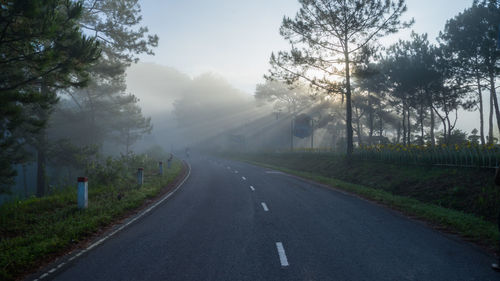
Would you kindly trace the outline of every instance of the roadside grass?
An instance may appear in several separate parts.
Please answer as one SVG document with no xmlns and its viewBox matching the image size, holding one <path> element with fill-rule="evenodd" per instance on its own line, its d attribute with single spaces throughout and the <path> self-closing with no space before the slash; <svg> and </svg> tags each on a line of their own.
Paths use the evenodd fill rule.
<svg viewBox="0 0 500 281">
<path fill-rule="evenodd" d="M 460 210 L 445 207 L 434 203 L 449 200 L 445 198 L 432 198 L 434 196 L 441 196 L 446 193 L 440 191 L 429 194 L 421 198 L 431 198 L 428 202 L 412 197 L 406 192 L 399 189 L 405 189 L 404 185 L 397 188 L 403 195 L 396 194 L 392 191 L 384 190 L 381 186 L 379 178 L 370 180 L 377 187 L 367 184 L 359 184 L 350 182 L 330 176 L 326 176 L 314 170 L 331 164 L 320 163 L 329 159 L 315 159 L 316 163 L 307 162 L 308 169 L 297 169 L 298 165 L 294 164 L 293 156 L 288 155 L 284 157 L 277 155 L 269 156 L 245 155 L 226 155 L 224 156 L 281 171 L 327 185 L 331 187 L 346 191 L 387 206 L 409 216 L 428 222 L 434 227 L 447 232 L 456 234 L 489 250 L 493 251 L 498 245 L 499 234 L 496 223 L 483 217 Z M 383 180 L 390 181 L 394 178 L 396 183 L 408 184 L 407 180 L 399 178 L 406 174 L 411 179 L 415 177 L 415 172 L 411 174 L 412 167 L 403 167 L 401 173 L 393 172 L 399 167 L 396 167 L 378 175 Z M 426 173 L 427 179 L 434 180 L 436 176 L 445 182 L 447 178 L 442 178 L 443 171 L 432 170 Z M 363 175 L 358 171 L 351 173 L 364 179 L 367 183 L 371 182 L 365 179 L 368 175 Z M 333 160 L 337 169 L 344 170 L 338 166 L 340 162 Z M 457 202 L 457 206 L 463 206 L 464 202 Z M 453 200 L 460 201 L 462 195 Z M 373 163 L 365 163 L 364 165 L 373 165 Z M 438 185 L 433 189 L 439 189 Z M 499 213 L 495 211 L 494 216 Z"/>
<path fill-rule="evenodd" d="M 80 242 L 90 237 L 100 229 L 122 218 L 128 213 L 144 204 L 147 200 L 159 195 L 163 188 L 174 181 L 181 174 L 184 164 L 175 158 L 170 169 L 164 169 L 164 176 L 151 173 L 152 169 L 145 170 L 145 184 L 139 187 L 132 176 L 126 180 L 120 180 L 118 185 L 109 184 L 105 185 L 93 182 L 89 178 L 89 207 L 85 210 L 78 209 L 76 185 L 65 189 L 43 198 L 31 198 L 26 200 L 6 203 L 0 207 L 0 280 L 13 280 L 20 277 L 30 271 L 35 270 L 38 265 L 51 258 L 64 253 Z M 117 199 L 120 193 L 121 199 Z"/>
</svg>

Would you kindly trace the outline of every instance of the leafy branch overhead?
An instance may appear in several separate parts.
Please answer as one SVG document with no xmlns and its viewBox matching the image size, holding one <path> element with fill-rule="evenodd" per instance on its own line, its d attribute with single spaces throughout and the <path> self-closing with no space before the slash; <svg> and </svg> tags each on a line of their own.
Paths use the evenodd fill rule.
<svg viewBox="0 0 500 281">
<path fill-rule="evenodd" d="M 138 61 L 137 55 L 142 53 L 154 55 L 153 48 L 158 46 L 159 36 L 148 34 L 148 28 L 144 26 L 140 26 L 142 19 L 140 7 L 137 0 L 116 1 L 88 0 L 83 1 L 84 15 L 80 21 L 80 25 L 85 31 L 94 36 L 103 44 L 104 53 L 109 60 L 116 59 L 127 64 Z"/>
<path fill-rule="evenodd" d="M 82 15 L 83 9 L 82 4 L 67 0 L 26 0 L 7 2 L 0 6 L 2 16 L 0 20 L 0 93 L 1 97 L 0 102 L 0 162 L 0 186 L 12 182 L 12 178 L 15 174 L 12 168 L 12 163 L 22 162 L 26 155 L 24 147 L 45 125 L 48 120 L 37 113 L 44 111 L 49 111 L 58 100 L 55 92 L 59 89 L 70 87 L 83 87 L 88 83 L 90 76 L 90 68 L 99 59 L 101 52 L 99 43 L 93 38 L 84 35 L 78 27 L 78 22 Z"/>
</svg>

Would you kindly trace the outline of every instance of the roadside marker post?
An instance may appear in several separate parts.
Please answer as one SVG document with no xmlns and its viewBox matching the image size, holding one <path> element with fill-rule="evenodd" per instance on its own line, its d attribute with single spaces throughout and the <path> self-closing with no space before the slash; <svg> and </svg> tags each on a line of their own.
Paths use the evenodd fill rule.
<svg viewBox="0 0 500 281">
<path fill-rule="evenodd" d="M 138 168 L 137 176 L 137 180 L 139 185 L 142 186 L 144 181 L 144 168 Z"/>
<path fill-rule="evenodd" d="M 161 177 L 163 174 L 163 163 L 161 160 L 159 163 L 159 173 Z"/>
<path fill-rule="evenodd" d="M 169 170 L 171 168 L 171 164 L 173 157 L 172 153 L 170 153 L 170 155 L 168 159 L 167 160 L 167 165 L 169 166 L 167 166 Z"/>
<path fill-rule="evenodd" d="M 88 178 L 86 177 L 78 177 L 77 196 L 78 208 L 80 209 L 84 209 L 88 208 Z"/>
</svg>

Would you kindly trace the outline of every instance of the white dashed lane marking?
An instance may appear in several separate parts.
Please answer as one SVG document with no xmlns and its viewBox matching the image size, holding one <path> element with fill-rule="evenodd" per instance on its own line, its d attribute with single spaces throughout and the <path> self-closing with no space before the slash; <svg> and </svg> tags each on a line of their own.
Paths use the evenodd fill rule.
<svg viewBox="0 0 500 281">
<path fill-rule="evenodd" d="M 266 212 L 270 210 L 268 208 L 266 204 L 267 203 L 262 202 L 261 204 L 265 212 L 266 210 Z"/>
<path fill-rule="evenodd" d="M 255 191 L 255 188 L 252 186 L 250 186 L 250 189 L 253 191 Z"/>
<path fill-rule="evenodd" d="M 282 243 L 280 242 L 276 242 L 276 245 L 280 261 L 281 265 L 282 266 L 284 267 L 289 266 L 289 265 L 285 251 Z"/>
</svg>

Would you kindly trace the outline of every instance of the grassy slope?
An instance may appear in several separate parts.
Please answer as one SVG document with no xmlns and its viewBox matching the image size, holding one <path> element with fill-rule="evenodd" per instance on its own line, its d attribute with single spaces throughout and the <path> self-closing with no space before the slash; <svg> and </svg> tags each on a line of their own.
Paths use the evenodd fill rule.
<svg viewBox="0 0 500 281">
<path fill-rule="evenodd" d="M 34 198 L 17 202 L 8 203 L 0 207 L 0 280 L 11 280 L 34 268 L 41 262 L 53 256 L 63 253 L 79 242 L 88 238 L 98 230 L 121 218 L 127 213 L 143 205 L 146 200 L 156 196 L 182 172 L 183 166 L 180 161 L 175 160 L 171 168 L 162 176 L 145 173 L 145 184 L 140 188 L 133 182 L 128 183 L 128 187 L 101 186 L 89 182 L 89 209 L 82 211 L 77 208 L 76 195 L 76 188 L 71 188 L 53 195 L 42 198 Z M 120 201 L 117 197 L 118 192 L 124 196 Z"/>
<path fill-rule="evenodd" d="M 230 155 L 240 159 L 277 169 L 306 178 L 320 182 L 358 194 L 364 197 L 387 205 L 411 215 L 421 218 L 459 234 L 491 249 L 497 246 L 498 234 L 496 223 L 496 217 L 498 213 L 500 200 L 499 190 L 493 184 L 494 170 L 467 169 L 436 167 L 398 166 L 381 163 L 357 162 L 347 163 L 344 159 L 330 155 L 310 154 L 285 154 L 256 154 Z"/>
</svg>

